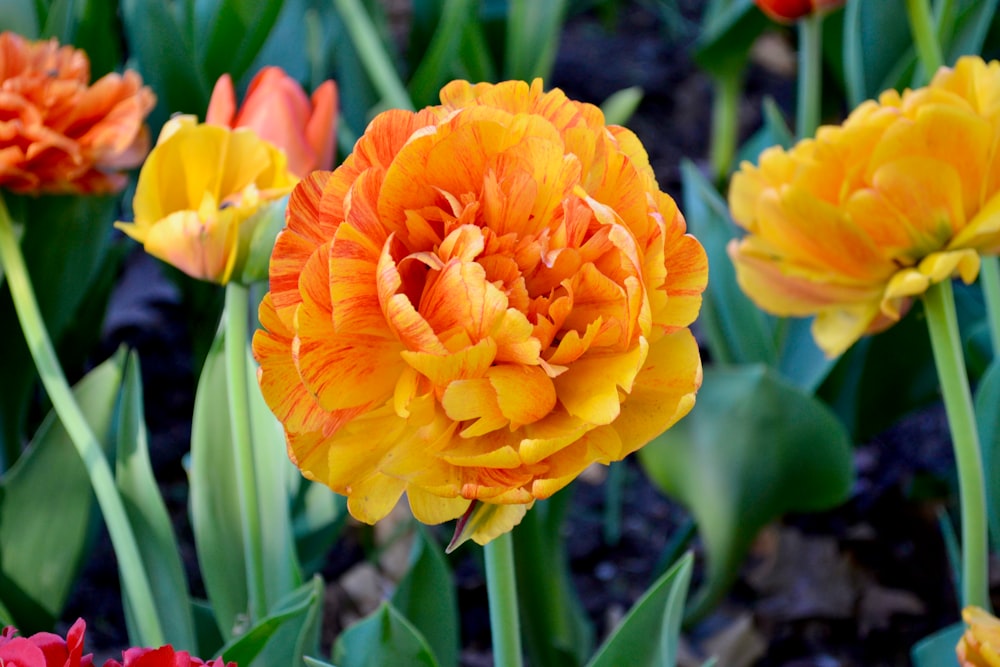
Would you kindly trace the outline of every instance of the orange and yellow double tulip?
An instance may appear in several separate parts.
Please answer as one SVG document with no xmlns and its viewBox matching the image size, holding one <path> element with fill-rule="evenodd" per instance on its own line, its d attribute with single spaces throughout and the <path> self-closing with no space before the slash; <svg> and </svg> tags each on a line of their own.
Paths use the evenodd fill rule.
<svg viewBox="0 0 1000 667">
<path fill-rule="evenodd" d="M 550 497 L 592 463 L 618 461 L 668 428 L 692 408 L 702 375 L 698 346 L 688 327 L 697 316 L 707 278 L 706 257 L 671 198 L 659 190 L 642 143 L 627 129 L 606 125 L 598 108 L 570 100 L 559 90 L 545 92 L 539 80 L 475 85 L 456 80 L 441 90 L 442 105 L 416 112 L 392 110 L 375 117 L 353 152 L 335 172 L 316 172 L 296 186 L 271 259 L 270 288 L 258 314 L 264 328 L 253 338 L 264 398 L 285 427 L 290 456 L 306 475 L 348 496 L 348 509 L 358 519 L 372 523 L 385 516 L 405 492 L 414 516 L 428 524 L 460 517 L 477 501 L 495 508 L 470 537 L 482 544 L 515 525 L 535 499 Z"/>
</svg>

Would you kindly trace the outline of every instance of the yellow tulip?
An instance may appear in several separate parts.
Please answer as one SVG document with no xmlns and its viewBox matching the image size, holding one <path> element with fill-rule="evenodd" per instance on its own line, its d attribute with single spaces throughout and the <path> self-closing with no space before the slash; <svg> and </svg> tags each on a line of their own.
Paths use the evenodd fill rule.
<svg viewBox="0 0 1000 667">
<path fill-rule="evenodd" d="M 146 251 L 196 278 L 223 284 L 229 281 L 235 269 L 244 259 L 256 213 L 265 205 L 287 195 L 298 180 L 287 168 L 287 159 L 281 150 L 260 138 L 250 129 L 232 129 L 218 125 L 198 124 L 193 115 L 172 118 L 165 124 L 158 141 L 141 169 L 133 204 L 134 223 L 118 222 L 116 226 L 145 247 Z"/>
</svg>

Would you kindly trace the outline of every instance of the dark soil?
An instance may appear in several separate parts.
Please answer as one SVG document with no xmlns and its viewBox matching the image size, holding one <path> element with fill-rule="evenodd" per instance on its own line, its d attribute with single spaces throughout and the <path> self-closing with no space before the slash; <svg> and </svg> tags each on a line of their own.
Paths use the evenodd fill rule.
<svg viewBox="0 0 1000 667">
<path fill-rule="evenodd" d="M 685 634 L 692 665 L 700 665 L 710 648 L 721 655 L 721 667 L 863 667 L 908 665 L 908 649 L 915 641 L 957 619 L 955 596 L 939 527 L 940 493 L 924 493 L 947 482 L 952 472 L 942 411 L 931 408 L 856 449 L 858 480 L 851 499 L 842 507 L 820 514 L 791 516 L 764 531 L 730 596 L 710 618 Z M 611 30 L 590 13 L 574 17 L 566 27 L 552 83 L 574 98 L 599 103 L 619 89 L 640 84 L 647 94 L 630 125 L 645 145 L 663 190 L 680 200 L 679 163 L 685 157 L 702 162 L 707 154 L 711 95 L 710 81 L 698 72 L 688 56 L 703 2 L 687 0 L 677 3 L 640 3 L 623 6 Z M 146 409 L 155 468 L 181 540 L 194 595 L 202 595 L 186 510 L 186 480 L 181 461 L 189 443 L 195 381 L 184 305 L 179 294 L 154 261 L 137 251 L 129 260 L 112 304 L 102 350 L 108 353 L 124 341 L 138 350 L 143 364 Z M 616 543 L 605 538 L 606 481 L 577 481 L 565 531 L 573 579 L 600 639 L 604 637 L 662 569 L 665 549 L 688 518 L 685 511 L 655 490 L 634 460 L 625 463 L 620 537 Z M 64 617 L 88 619 L 88 647 L 112 656 L 126 644 L 114 559 L 106 535 L 102 535 Z M 478 563 L 472 558 L 453 558 L 462 606 L 463 664 L 473 667 L 491 664 L 484 585 Z M 788 108 L 793 86 L 790 76 L 756 66 L 747 74 L 748 93 L 740 128 L 745 137 L 759 122 L 759 101 L 766 93 Z M 365 558 L 366 527 L 350 526 L 322 571 L 334 592 L 342 577 Z M 332 637 L 343 623 L 344 595 L 331 593 L 325 636 Z"/>
</svg>

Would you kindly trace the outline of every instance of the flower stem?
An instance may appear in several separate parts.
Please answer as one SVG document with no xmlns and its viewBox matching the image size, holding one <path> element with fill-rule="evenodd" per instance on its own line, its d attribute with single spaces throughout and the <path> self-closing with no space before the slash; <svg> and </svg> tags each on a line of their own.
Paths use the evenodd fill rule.
<svg viewBox="0 0 1000 667">
<path fill-rule="evenodd" d="M 1000 359 L 1000 258 L 993 256 L 983 256 L 981 260 L 980 281 L 984 296 L 994 358 Z"/>
<path fill-rule="evenodd" d="M 735 73 L 715 78 L 713 82 L 715 91 L 712 114 L 712 128 L 710 152 L 710 159 L 713 177 L 718 184 L 724 182 L 735 156 L 737 139 L 738 105 L 742 86 L 741 73 Z"/>
<path fill-rule="evenodd" d="M 928 0 L 907 0 L 907 8 L 910 25 L 921 63 L 924 69 L 926 78 L 929 80 L 944 63 L 941 47 L 937 37 Z"/>
<path fill-rule="evenodd" d="M 934 356 L 950 428 L 958 473 L 960 500 L 962 544 L 962 606 L 975 605 L 989 610 L 988 559 L 986 508 L 984 475 L 981 465 L 980 446 L 972 400 L 963 356 L 951 281 L 946 280 L 931 286 L 924 296 L 924 303 Z"/>
<path fill-rule="evenodd" d="M 484 548 L 489 609 L 494 659 L 494 664 L 498 667 L 520 667 L 523 663 L 521 645 L 512 539 L 511 532 L 506 532 L 486 544 Z"/>
<path fill-rule="evenodd" d="M 823 13 L 816 11 L 798 21 L 799 38 L 796 131 L 798 139 L 814 135 L 819 125 L 822 88 L 822 29 Z"/>
<path fill-rule="evenodd" d="M 249 297 L 248 287 L 230 281 L 226 288 L 225 303 L 225 356 L 227 376 L 229 418 L 236 470 L 237 489 L 241 510 L 244 556 L 246 569 L 249 609 L 252 622 L 266 617 L 267 607 L 263 561 L 263 544 L 252 448 L 249 405 L 247 390 L 248 365 L 247 360 Z"/>
<path fill-rule="evenodd" d="M 122 577 L 124 595 L 134 616 L 137 632 L 137 643 L 147 646 L 159 646 L 165 643 L 163 631 L 135 536 L 131 528 L 122 498 L 118 491 L 109 462 L 74 397 L 59 362 L 44 323 L 6 205 L 0 197 L 0 256 L 22 331 L 44 387 L 60 420 L 82 459 L 107 527 Z"/>
</svg>

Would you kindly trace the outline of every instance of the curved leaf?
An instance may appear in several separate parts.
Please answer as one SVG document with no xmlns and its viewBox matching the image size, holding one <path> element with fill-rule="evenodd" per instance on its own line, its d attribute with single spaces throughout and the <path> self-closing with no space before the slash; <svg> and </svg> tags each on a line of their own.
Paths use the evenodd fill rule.
<svg viewBox="0 0 1000 667">
<path fill-rule="evenodd" d="M 419 631 L 388 602 L 383 602 L 375 612 L 345 630 L 338 638 L 333 648 L 332 662 L 339 667 L 382 667 L 388 665 L 405 665 L 409 667 L 437 667 L 437 662 L 426 641 Z"/>
<path fill-rule="evenodd" d="M 845 428 L 827 407 L 762 365 L 735 368 L 706 370 L 697 404 L 688 417 L 638 452 L 641 462 L 658 487 L 687 506 L 698 523 L 707 553 L 707 579 L 691 612 L 700 615 L 726 591 L 759 529 L 787 512 L 825 510 L 847 499 L 853 480 L 852 450 Z"/>
</svg>

